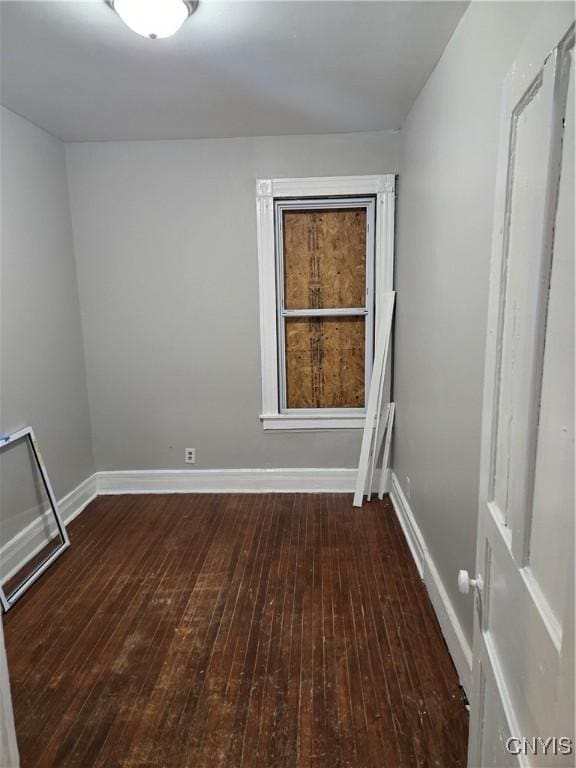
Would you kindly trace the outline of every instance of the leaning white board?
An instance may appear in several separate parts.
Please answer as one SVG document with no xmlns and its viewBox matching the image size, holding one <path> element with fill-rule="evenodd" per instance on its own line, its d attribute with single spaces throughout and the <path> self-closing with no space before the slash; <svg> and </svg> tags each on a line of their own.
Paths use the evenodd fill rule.
<svg viewBox="0 0 576 768">
<path fill-rule="evenodd" d="M 378 498 L 382 500 L 384 495 L 387 476 L 391 444 L 391 439 L 395 414 L 395 403 L 390 403 L 387 422 L 386 426 L 384 448 L 382 465 L 378 493 Z"/>
<path fill-rule="evenodd" d="M 368 396 L 365 422 L 353 505 L 357 507 L 361 506 L 366 486 L 366 481 L 371 467 L 370 477 L 372 477 L 374 465 L 378 448 L 377 439 L 379 432 L 384 380 L 390 343 L 392 322 L 395 299 L 395 292 L 386 293 L 380 322 L 377 331 L 374 363 Z M 388 424 L 389 408 L 385 417 Z"/>
</svg>

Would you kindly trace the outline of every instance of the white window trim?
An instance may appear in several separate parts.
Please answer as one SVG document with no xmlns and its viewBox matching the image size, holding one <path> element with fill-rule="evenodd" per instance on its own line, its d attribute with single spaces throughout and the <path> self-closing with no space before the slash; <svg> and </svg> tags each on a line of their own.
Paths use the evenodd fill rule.
<svg viewBox="0 0 576 768">
<path fill-rule="evenodd" d="M 265 430 L 280 429 L 284 430 L 323 429 L 363 429 L 365 417 L 356 411 L 352 413 L 281 413 L 279 407 L 278 358 L 277 329 L 277 299 L 275 245 L 274 198 L 291 198 L 341 196 L 376 196 L 375 268 L 375 329 L 381 315 L 384 293 L 393 290 L 395 177 L 392 173 L 387 175 L 276 179 L 257 179 L 257 227 L 259 271 L 261 359 L 262 371 L 262 413 L 260 417 Z"/>
</svg>

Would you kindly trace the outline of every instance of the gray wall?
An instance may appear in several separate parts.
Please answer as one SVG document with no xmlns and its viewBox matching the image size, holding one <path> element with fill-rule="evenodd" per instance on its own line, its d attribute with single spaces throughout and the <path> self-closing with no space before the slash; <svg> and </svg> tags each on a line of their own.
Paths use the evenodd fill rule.
<svg viewBox="0 0 576 768">
<path fill-rule="evenodd" d="M 90 143 L 69 144 L 66 148 L 97 469 L 102 470 L 184 468 L 184 447 L 196 447 L 198 468 L 283 467 L 352 467 L 357 464 L 361 434 L 355 430 L 326 433 L 264 433 L 260 425 L 261 393 L 255 198 L 256 177 L 365 174 L 397 171 L 399 139 L 398 133 L 367 134 L 212 140 Z"/>
<path fill-rule="evenodd" d="M 1 181 L 0 408 L 0 431 L 7 433 L 30 424 L 35 429 L 57 497 L 65 495 L 94 471 L 84 357 L 66 172 L 64 144 L 5 108 L 1 108 Z M 22 496 L 24 479 L 21 475 L 26 457 L 25 450 L 17 461 L 15 448 L 0 460 L 1 507 L 0 511 L 1 541 L 10 533 L 7 518 L 15 513 Z M 22 526 L 22 519 L 12 522 L 18 531 Z"/>
<path fill-rule="evenodd" d="M 398 204 L 395 363 L 394 393 L 397 404 L 394 447 L 394 470 L 406 494 L 410 477 L 411 494 L 410 505 L 469 640 L 472 634 L 472 600 L 457 593 L 456 578 L 459 567 L 474 571 L 477 515 L 481 417 L 489 270 L 501 88 L 504 78 L 532 18 L 541 10 L 541 3 L 477 3 L 468 9 L 436 68 L 414 105 L 402 131 L 402 154 Z"/>
</svg>

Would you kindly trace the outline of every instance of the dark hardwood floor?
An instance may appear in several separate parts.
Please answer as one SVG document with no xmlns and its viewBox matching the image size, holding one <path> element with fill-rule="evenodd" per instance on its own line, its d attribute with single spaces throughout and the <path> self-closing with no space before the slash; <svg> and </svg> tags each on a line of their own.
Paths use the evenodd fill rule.
<svg viewBox="0 0 576 768">
<path fill-rule="evenodd" d="M 432 609 L 389 501 L 374 502 L 353 510 L 348 494 L 270 495 L 165 495 L 99 497 L 69 528 L 73 546 L 4 618 L 22 768 L 37 766 L 226 768 L 396 768 L 465 766 L 468 719 L 455 672 Z"/>
</svg>

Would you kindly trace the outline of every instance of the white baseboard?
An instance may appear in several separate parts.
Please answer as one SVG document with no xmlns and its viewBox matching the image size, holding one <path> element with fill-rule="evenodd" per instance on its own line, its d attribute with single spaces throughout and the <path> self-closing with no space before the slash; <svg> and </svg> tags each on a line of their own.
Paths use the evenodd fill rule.
<svg viewBox="0 0 576 768">
<path fill-rule="evenodd" d="M 349 468 L 302 468 L 298 469 L 243 469 L 104 471 L 93 474 L 59 501 L 59 507 L 64 523 L 70 523 L 97 495 L 165 493 L 267 493 L 271 492 L 300 493 L 354 493 L 357 470 Z M 389 469 L 386 490 L 390 496 L 418 570 L 425 583 L 461 682 L 468 696 L 470 692 L 472 656 L 471 649 L 406 498 L 395 475 Z M 0 581 L 5 582 L 46 544 L 41 521 L 30 524 L 0 549 Z M 374 479 L 374 488 L 378 488 L 379 478 L 379 472 Z"/>
<path fill-rule="evenodd" d="M 270 492 L 303 493 L 333 492 L 338 493 L 354 493 L 356 469 L 348 468 L 312 468 L 290 469 L 274 469 L 155 470 L 129 471 L 104 471 L 93 474 L 59 501 L 60 513 L 65 524 L 70 522 L 98 495 L 160 493 L 266 493 Z M 4 583 L 15 574 L 46 545 L 46 538 L 41 519 L 38 518 L 22 530 L 0 549 L 0 583 Z M 374 488 L 378 486 L 379 472 L 374 479 Z"/>
<path fill-rule="evenodd" d="M 41 518 L 37 518 L 23 529 L 0 549 L 0 582 L 4 583 L 14 575 L 33 557 L 46 545 L 46 535 Z M 60 513 L 65 524 L 71 522 L 97 495 L 96 475 L 91 475 L 58 502 Z"/>
<path fill-rule="evenodd" d="M 354 493 L 357 470 L 349 468 L 312 468 L 282 469 L 236 469 L 109 471 L 96 473 L 98 494 L 172 493 L 258 493 L 281 492 L 294 493 L 301 492 L 310 493 L 333 492 Z M 379 475 L 374 479 L 374 487 L 378 487 Z"/>
<path fill-rule="evenodd" d="M 59 502 L 59 509 L 63 519 L 66 524 L 70 522 L 81 513 L 90 502 L 98 495 L 97 478 L 95 473 L 81 483 L 61 500 Z"/>
<path fill-rule="evenodd" d="M 390 497 L 419 572 L 426 586 L 443 634 L 457 671 L 461 683 L 469 699 L 471 696 L 472 650 L 455 611 L 411 509 L 395 474 L 392 473 L 390 485 Z"/>
</svg>

